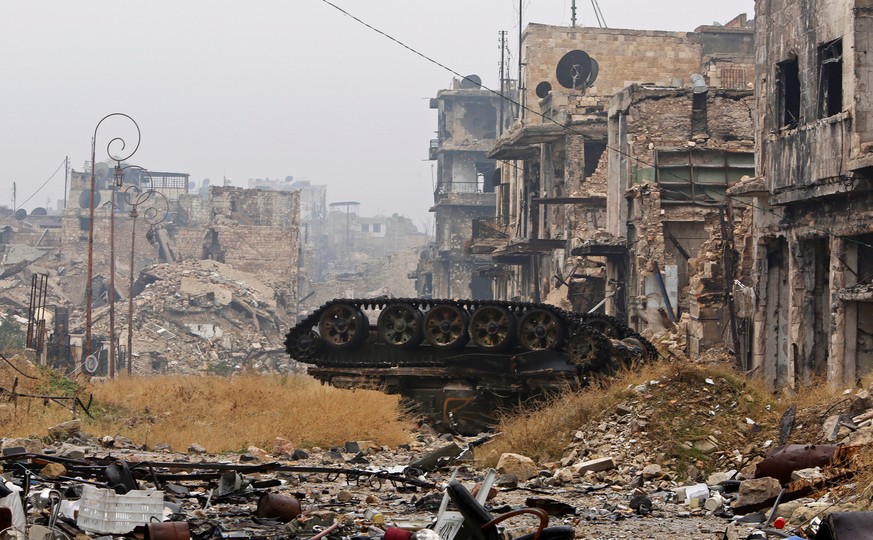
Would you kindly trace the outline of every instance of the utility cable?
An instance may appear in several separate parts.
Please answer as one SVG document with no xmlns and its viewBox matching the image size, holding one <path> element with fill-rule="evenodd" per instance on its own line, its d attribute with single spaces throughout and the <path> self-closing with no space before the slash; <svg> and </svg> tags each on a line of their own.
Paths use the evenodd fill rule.
<svg viewBox="0 0 873 540">
<path fill-rule="evenodd" d="M 657 169 L 656 165 L 648 162 L 641 158 L 598 140 L 569 126 L 563 124 L 539 111 L 533 109 L 512 98 L 482 84 L 472 80 L 435 59 L 427 55 L 380 29 L 373 26 L 339 6 L 330 0 L 319 0 L 323 3 L 328 5 L 362 25 L 379 34 L 425 60 L 439 67 L 463 80 L 479 84 L 481 88 L 503 99 L 516 106 L 537 116 L 546 122 L 552 123 L 573 134 L 580 136 L 592 143 L 603 146 L 605 150 L 612 150 L 623 156 L 640 164 Z M 838 238 L 872 249 L 872 245 L 847 236 L 838 235 L 826 230 L 815 227 L 804 221 L 789 218 L 768 208 L 762 207 L 749 202 L 736 201 L 740 204 L 769 213 L 793 224 L 805 225 L 812 230 L 831 238 Z M 662 172 L 683 182 L 692 183 L 689 179 L 683 178 L 668 170 L 663 170 Z M 518 166 L 513 166 L 518 170 Z"/>
<path fill-rule="evenodd" d="M 37 190 L 21 203 L 16 206 L 13 210 L 16 210 L 21 207 L 25 204 L 40 192 L 47 184 L 60 170 L 66 163 L 66 159 L 61 162 L 61 163 L 55 171 L 51 175 Z"/>
</svg>

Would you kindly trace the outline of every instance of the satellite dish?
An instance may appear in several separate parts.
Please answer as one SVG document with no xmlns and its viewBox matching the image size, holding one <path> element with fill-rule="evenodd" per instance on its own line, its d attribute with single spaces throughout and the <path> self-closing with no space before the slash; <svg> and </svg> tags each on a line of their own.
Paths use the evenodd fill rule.
<svg viewBox="0 0 873 540">
<path fill-rule="evenodd" d="M 20 221 L 25 219 L 27 216 L 27 212 L 25 209 L 21 208 L 17 210 L 16 210 L 14 214 L 15 219 Z"/>
<path fill-rule="evenodd" d="M 79 208 L 90 208 L 90 202 L 91 194 L 90 190 L 86 190 L 81 192 L 79 198 Z M 94 205 L 96 209 L 97 205 L 98 207 L 101 200 L 101 196 L 99 191 L 94 191 Z"/>
<path fill-rule="evenodd" d="M 589 87 L 593 85 L 599 73 L 599 65 L 594 58 L 590 58 L 591 64 L 591 70 L 586 82 L 586 87 Z"/>
<path fill-rule="evenodd" d="M 481 88 L 481 78 L 477 75 L 473 74 L 465 77 L 460 81 L 460 88 L 465 89 L 477 89 Z"/>
<path fill-rule="evenodd" d="M 536 87 L 535 92 L 538 98 L 542 99 L 548 96 L 552 89 L 551 84 L 547 81 L 541 81 Z"/>
<path fill-rule="evenodd" d="M 556 76 L 558 81 L 563 87 L 571 89 L 577 89 L 584 88 L 590 74 L 592 66 L 591 60 L 588 54 L 580 50 L 573 50 L 564 55 L 559 61 L 556 68 Z"/>
<path fill-rule="evenodd" d="M 47 215 L 47 211 L 45 208 L 41 207 L 35 207 L 31 212 L 31 216 L 45 216 Z"/>
<path fill-rule="evenodd" d="M 110 170 L 108 165 L 104 162 L 100 162 L 95 165 L 94 170 L 94 174 L 96 179 L 103 180 L 109 178 Z"/>
</svg>

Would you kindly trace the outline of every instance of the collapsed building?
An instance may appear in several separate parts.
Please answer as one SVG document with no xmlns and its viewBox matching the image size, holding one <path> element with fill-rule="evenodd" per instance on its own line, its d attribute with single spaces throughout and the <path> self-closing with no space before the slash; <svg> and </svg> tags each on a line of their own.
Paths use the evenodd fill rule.
<svg viewBox="0 0 873 540">
<path fill-rule="evenodd" d="M 793 386 L 814 376 L 837 382 L 852 382 L 873 368 L 873 289 L 869 282 L 873 272 L 873 224 L 871 184 L 873 173 L 873 105 L 869 82 L 873 71 L 868 54 L 873 27 L 873 3 L 863 0 L 842 0 L 825 4 L 798 0 L 777 3 L 757 3 L 756 144 L 758 177 L 733 189 L 734 195 L 748 198 L 754 206 L 753 250 L 755 285 L 758 301 L 755 314 L 752 366 L 771 384 Z"/>
<path fill-rule="evenodd" d="M 668 328 L 686 312 L 694 320 L 697 349 L 722 341 L 727 320 L 719 315 L 721 305 L 714 301 L 724 290 L 719 274 L 702 283 L 695 275 L 719 265 L 720 255 L 702 265 L 698 251 L 720 234 L 718 206 L 724 204 L 725 190 L 745 175 L 753 175 L 752 83 L 754 70 L 754 31 L 743 14 L 723 26 L 701 26 L 694 33 L 528 25 L 523 38 L 519 117 L 497 141 L 487 157 L 499 160 L 496 217 L 471 240 L 475 251 L 490 252 L 492 289 L 497 298 L 540 300 L 586 311 L 602 306 L 640 331 Z"/>
<path fill-rule="evenodd" d="M 407 275 L 416 265 L 425 238 L 408 219 L 398 215 L 338 219 L 327 211 L 326 188 L 303 181 L 253 181 L 255 189 L 210 185 L 207 179 L 198 190 L 185 173 L 155 172 L 112 162 L 95 164 L 93 246 L 89 247 L 92 226 L 90 162 L 81 171 L 71 170 L 69 196 L 71 202 L 62 213 L 0 213 L 0 305 L 28 315 L 28 347 L 35 349 L 39 360 L 72 370 L 84 367 L 88 254 L 92 253 L 92 352 L 97 361 L 88 370 L 91 375 L 108 373 L 112 313 L 115 313 L 115 365 L 122 368 L 130 358 L 132 372 L 228 372 L 244 368 L 293 370 L 282 345 L 282 331 L 309 309 L 337 296 L 414 295 L 414 281 Z M 347 260 L 338 258 L 345 255 L 338 245 L 353 249 Z M 132 325 L 133 330 L 129 347 L 124 336 Z M 354 225 L 354 230 L 343 229 L 339 223 Z"/>
</svg>

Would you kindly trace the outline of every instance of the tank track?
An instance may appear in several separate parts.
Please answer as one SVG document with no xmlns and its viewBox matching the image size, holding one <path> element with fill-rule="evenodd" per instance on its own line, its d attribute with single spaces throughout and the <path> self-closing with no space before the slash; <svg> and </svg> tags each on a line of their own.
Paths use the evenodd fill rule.
<svg viewBox="0 0 873 540">
<path fill-rule="evenodd" d="M 534 310 L 550 314 L 563 327 L 557 345 L 544 348 L 568 353 L 570 362 L 580 367 L 584 372 L 601 370 L 612 356 L 624 354 L 631 360 L 654 360 L 659 354 L 649 341 L 616 318 L 602 314 L 584 314 L 564 310 L 550 304 L 493 300 L 473 300 L 380 297 L 361 299 L 335 299 L 327 302 L 300 321 L 286 334 L 286 352 L 294 359 L 304 363 L 322 366 L 358 368 L 377 368 L 394 367 L 400 364 L 406 367 L 445 367 L 447 355 L 429 355 L 428 350 L 436 347 L 419 347 L 424 337 L 411 347 L 417 354 L 407 356 L 401 361 L 384 358 L 372 358 L 356 355 L 353 351 L 374 340 L 368 319 L 365 338 L 353 336 L 343 343 L 343 338 L 327 341 L 317 332 L 327 311 L 336 306 L 348 307 L 354 310 L 384 310 L 392 306 L 405 305 L 424 313 L 443 306 L 457 308 L 468 316 L 485 307 L 501 308 L 512 314 L 517 324 L 526 314 Z M 491 351 L 486 348 L 483 352 L 503 354 L 502 350 Z M 579 347 L 579 340 L 587 341 L 587 347 Z M 331 347 L 334 354 L 324 354 Z M 631 350 L 621 352 L 623 345 Z"/>
</svg>

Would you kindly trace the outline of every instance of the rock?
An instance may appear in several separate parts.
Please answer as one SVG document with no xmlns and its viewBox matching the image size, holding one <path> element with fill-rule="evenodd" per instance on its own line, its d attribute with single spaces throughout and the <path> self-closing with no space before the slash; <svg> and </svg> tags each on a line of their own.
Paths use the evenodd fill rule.
<svg viewBox="0 0 873 540">
<path fill-rule="evenodd" d="M 124 449 L 131 449 L 136 448 L 136 446 L 131 439 L 118 435 L 113 438 L 112 445 L 113 448 Z"/>
<path fill-rule="evenodd" d="M 497 477 L 495 482 L 496 486 L 500 487 L 511 488 L 516 488 L 519 482 L 518 478 L 513 474 L 502 474 Z"/>
<path fill-rule="evenodd" d="M 631 407 L 626 404 L 620 404 L 616 406 L 615 411 L 616 415 L 621 416 L 627 415 L 632 413 L 633 411 L 632 407 Z"/>
<path fill-rule="evenodd" d="M 575 474 L 572 468 L 568 467 L 564 467 L 556 470 L 553 477 L 559 480 L 563 483 L 570 483 L 573 481 Z"/>
<path fill-rule="evenodd" d="M 30 438 L 9 438 L 3 440 L 2 444 L 0 444 L 0 450 L 9 450 L 17 448 L 21 449 L 26 453 L 41 453 L 44 447 L 43 442 L 38 439 Z"/>
<path fill-rule="evenodd" d="M 733 504 L 733 509 L 765 502 L 777 496 L 782 489 L 779 480 L 771 477 L 765 477 L 761 478 L 741 481 L 738 497 Z"/>
<path fill-rule="evenodd" d="M 42 468 L 40 472 L 40 476 L 47 479 L 55 479 L 66 474 L 67 470 L 62 464 L 58 463 L 49 463 Z"/>
<path fill-rule="evenodd" d="M 840 415 L 832 415 L 823 422 L 820 434 L 820 439 L 828 441 L 836 441 L 839 430 Z"/>
<path fill-rule="evenodd" d="M 273 448 L 273 455 L 280 457 L 289 457 L 293 455 L 295 451 L 295 445 L 289 440 L 282 437 L 276 437 Z"/>
<path fill-rule="evenodd" d="M 803 526 L 807 525 L 811 519 L 818 516 L 825 511 L 836 511 L 832 503 L 822 502 L 812 502 L 797 507 L 788 520 L 790 525 L 794 527 Z"/>
<path fill-rule="evenodd" d="M 525 481 L 537 475 L 538 469 L 535 462 L 531 458 L 519 454 L 509 453 L 503 453 L 499 459 L 497 466 L 497 471 L 502 474 L 512 474 L 520 481 Z"/>
<path fill-rule="evenodd" d="M 295 449 L 291 455 L 291 459 L 294 460 L 301 460 L 308 459 L 310 454 L 306 451 L 302 449 Z"/>
<path fill-rule="evenodd" d="M 78 446 L 66 443 L 63 443 L 58 449 L 57 454 L 62 457 L 73 459 L 82 459 L 85 457 L 86 449 L 85 447 Z"/>
<path fill-rule="evenodd" d="M 655 464 L 651 464 L 645 466 L 642 471 L 642 476 L 644 480 L 650 480 L 660 478 L 663 474 L 661 465 Z"/>
<path fill-rule="evenodd" d="M 338 502 L 343 503 L 349 503 L 352 499 L 352 494 L 348 491 L 342 490 L 337 493 L 336 498 Z"/>
<path fill-rule="evenodd" d="M 852 410 L 854 414 L 862 413 L 872 408 L 873 408 L 873 398 L 868 391 L 861 389 L 852 398 Z"/>
<path fill-rule="evenodd" d="M 203 454 L 207 453 L 207 452 L 206 448 L 201 445 L 200 444 L 195 442 L 188 446 L 188 452 L 194 454 Z"/>
<path fill-rule="evenodd" d="M 606 457 L 604 458 L 599 458 L 575 464 L 571 466 L 571 467 L 576 475 L 581 476 L 588 472 L 598 472 L 615 469 L 616 465 L 614 459 L 611 457 Z"/>
<path fill-rule="evenodd" d="M 362 451 L 360 445 L 355 441 L 348 441 L 344 443 L 344 452 L 349 453 L 356 454 Z"/>
<path fill-rule="evenodd" d="M 847 446 L 865 446 L 873 444 L 873 427 L 867 427 L 851 433 L 843 439 L 840 443 Z"/>
<path fill-rule="evenodd" d="M 254 446 L 250 446 L 246 449 L 246 453 L 255 456 L 259 461 L 264 462 L 269 462 L 270 458 L 269 454 L 264 450 Z"/>
<path fill-rule="evenodd" d="M 778 506 L 776 510 L 775 515 L 785 517 L 787 520 L 796 510 L 796 509 L 805 504 L 813 501 L 813 499 L 804 498 L 782 503 Z"/>
<path fill-rule="evenodd" d="M 153 450 L 157 452 L 171 452 L 172 450 L 171 446 L 167 443 L 158 443 L 154 445 Z"/>
<path fill-rule="evenodd" d="M 815 467 L 813 468 L 800 469 L 791 472 L 791 481 L 803 480 L 811 482 L 825 478 L 820 467 Z"/>
<path fill-rule="evenodd" d="M 59 424 L 48 429 L 48 433 L 51 438 L 55 440 L 64 440 L 80 434 L 81 432 L 81 420 L 75 419 Z"/>
<path fill-rule="evenodd" d="M 693 444 L 694 448 L 704 453 L 710 453 L 716 450 L 719 447 L 709 439 L 702 439 L 704 440 L 695 441 Z"/>
</svg>

